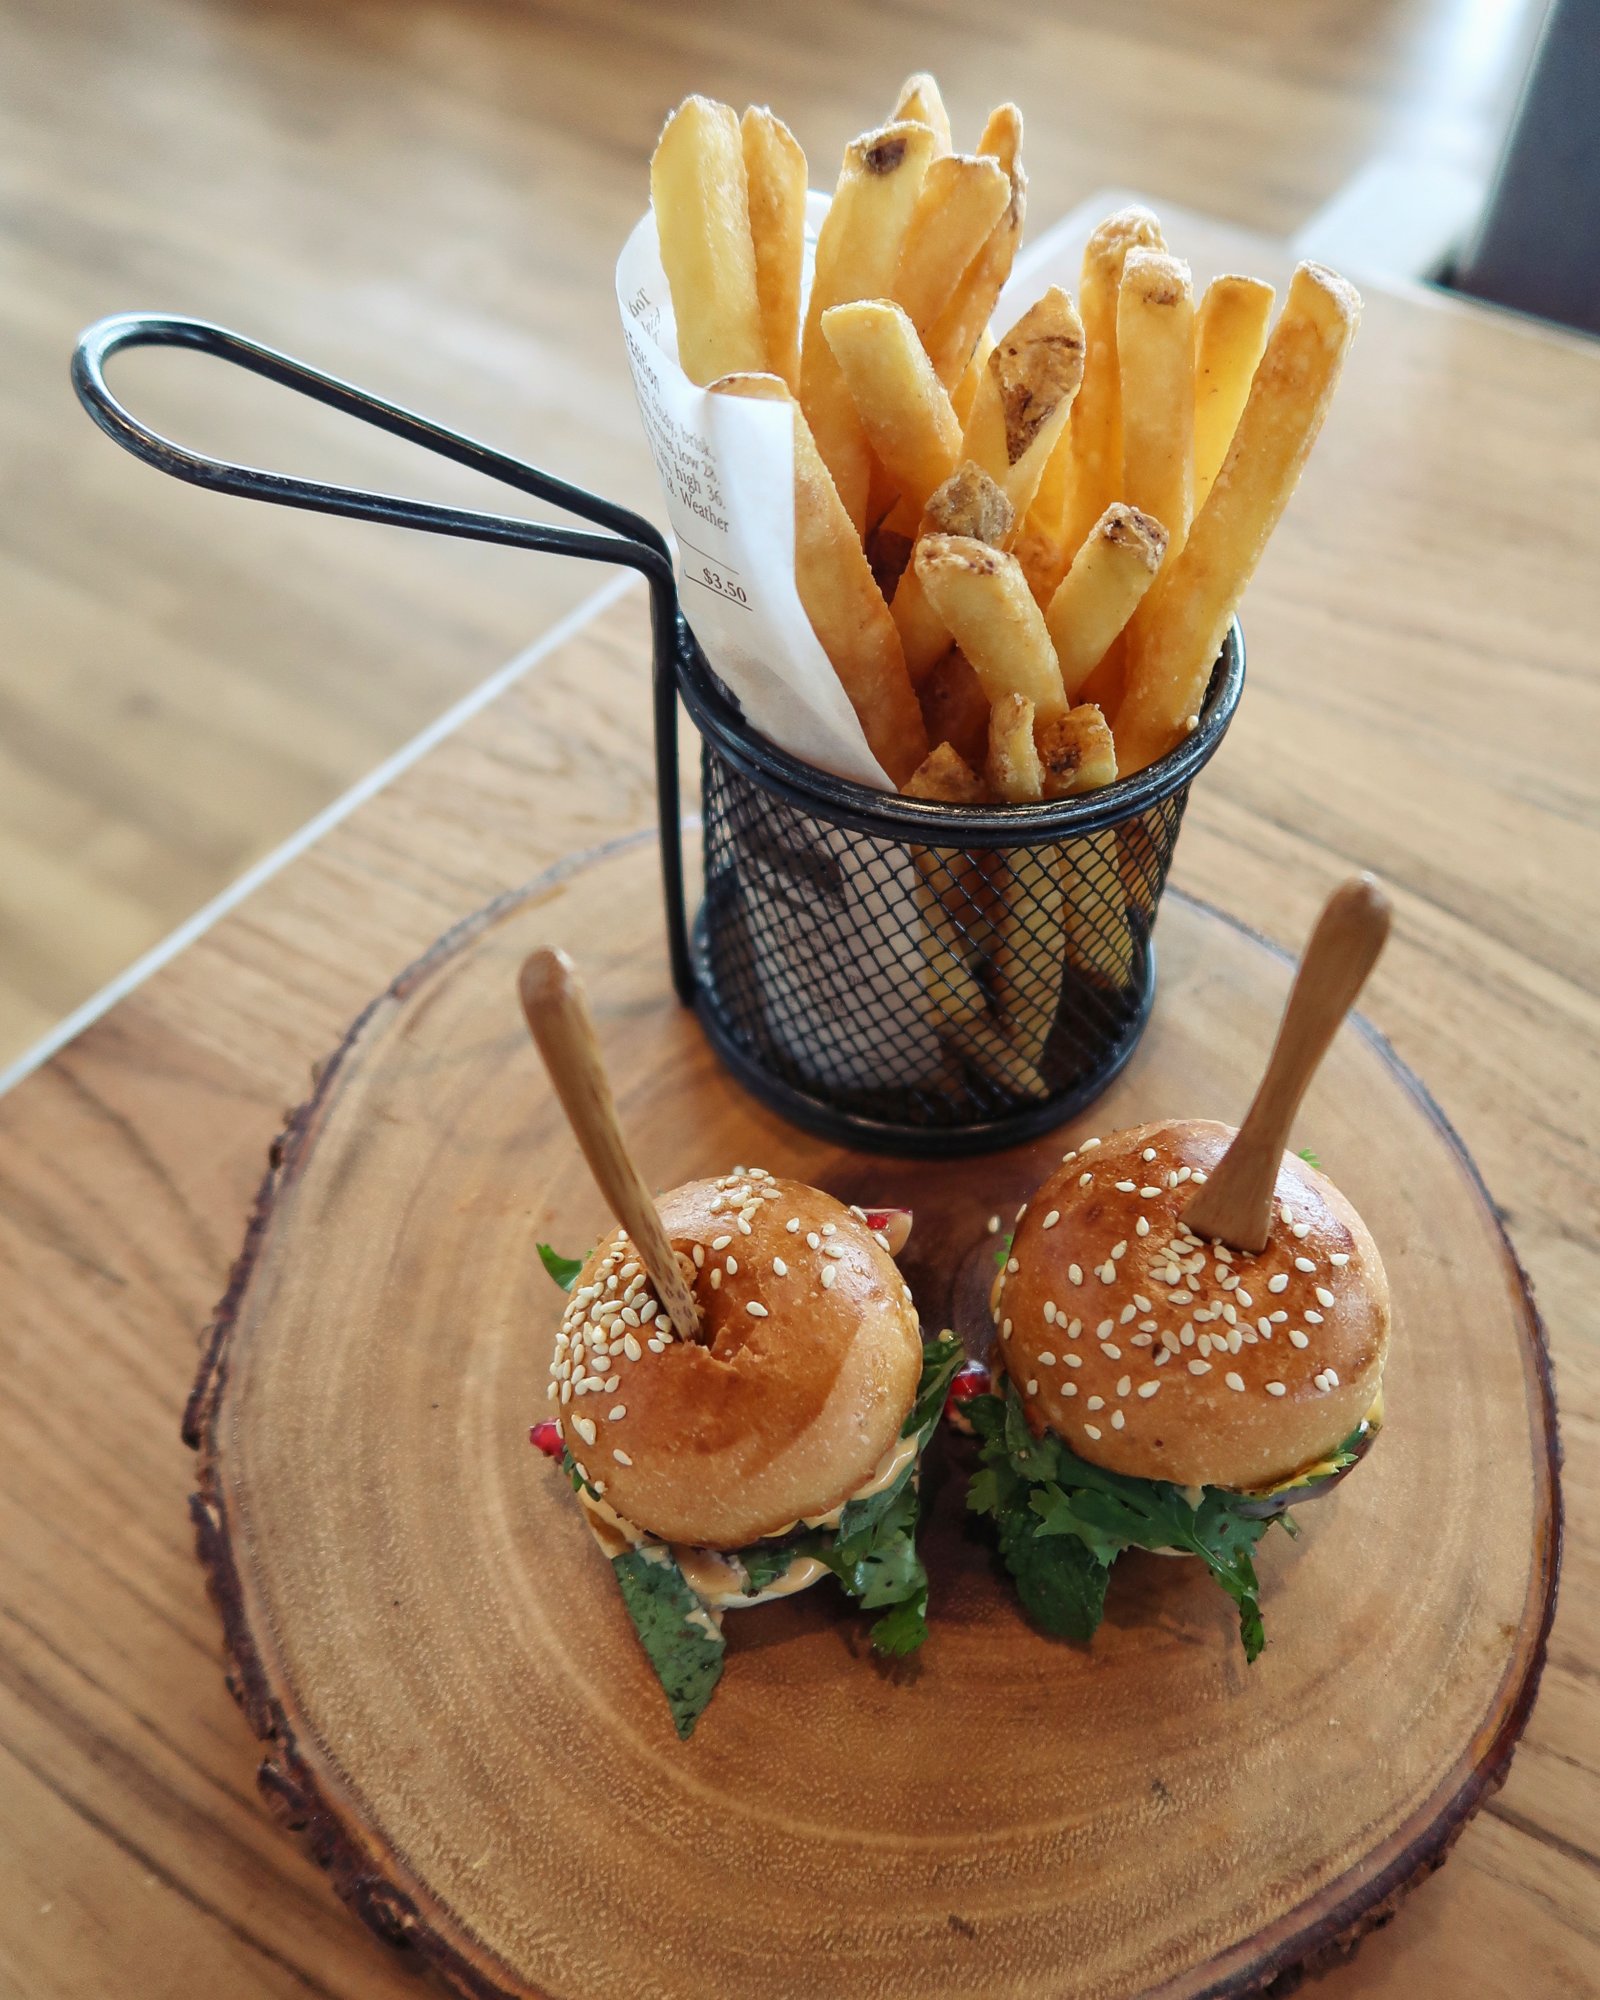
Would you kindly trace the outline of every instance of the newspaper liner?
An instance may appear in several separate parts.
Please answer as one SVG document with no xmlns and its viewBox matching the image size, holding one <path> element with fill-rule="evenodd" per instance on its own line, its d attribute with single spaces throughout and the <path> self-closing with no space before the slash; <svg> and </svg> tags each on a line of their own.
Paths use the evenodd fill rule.
<svg viewBox="0 0 1600 2000">
<path fill-rule="evenodd" d="M 1038 1067 L 1055 1016 L 1064 951 L 1072 958 L 1069 852 L 1061 847 L 988 856 L 891 845 L 823 824 L 811 850 L 797 854 L 776 835 L 758 844 L 743 835 L 740 879 L 707 885 L 718 927 L 733 927 L 763 999 L 773 1041 L 823 1090 L 949 1087 L 952 1051 L 1008 1090 L 1039 1099 L 1051 1093 Z M 711 394 L 688 380 L 678 362 L 675 321 L 653 214 L 647 210 L 629 237 L 616 264 L 617 297 L 640 411 L 676 540 L 683 609 L 710 664 L 754 730 L 800 760 L 874 789 L 894 792 L 801 605 L 795 578 L 792 419 L 787 405 Z M 809 293 L 814 245 L 829 197 L 808 195 L 803 293 Z M 1008 908 L 983 886 L 995 874 L 1030 887 Z M 886 940 L 893 949 L 841 961 L 839 939 Z M 895 1031 L 863 1044 L 863 1014 Z M 751 920 L 761 904 L 784 912 L 781 926 Z M 1014 277 L 1004 302 L 1019 311 L 1028 303 Z"/>
</svg>

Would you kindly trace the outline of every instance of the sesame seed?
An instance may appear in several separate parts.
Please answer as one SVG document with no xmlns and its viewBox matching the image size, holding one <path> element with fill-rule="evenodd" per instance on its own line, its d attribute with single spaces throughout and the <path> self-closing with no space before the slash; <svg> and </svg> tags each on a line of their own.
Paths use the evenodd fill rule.
<svg viewBox="0 0 1600 2000">
<path fill-rule="evenodd" d="M 665 1347 L 668 1343 L 658 1338 L 652 1337 L 647 1344 L 649 1351 L 657 1353 L 664 1351 Z"/>
<path fill-rule="evenodd" d="M 1083 1273 L 1080 1265 L 1074 1263 L 1069 1266 L 1068 1274 L 1070 1282 L 1074 1285 L 1081 1285 L 1083 1281 Z"/>
<path fill-rule="evenodd" d="M 1235 1295 L 1236 1303 L 1247 1310 L 1253 1306 L 1253 1297 L 1240 1286 L 1236 1291 Z"/>
<path fill-rule="evenodd" d="M 1235 1371 L 1228 1371 L 1224 1378 L 1226 1384 L 1232 1391 L 1243 1392 L 1245 1388 L 1244 1379 Z"/>
<path fill-rule="evenodd" d="M 712 1240 L 711 1248 L 715 1251 L 724 1251 L 729 1247 L 733 1239 L 731 1234 L 724 1233 Z"/>
<path fill-rule="evenodd" d="M 1168 1328 L 1162 1331 L 1160 1337 L 1163 1350 L 1175 1353 L 1180 1351 L 1181 1345 L 1178 1335 Z"/>
<path fill-rule="evenodd" d="M 830 1263 L 822 1268 L 820 1281 L 823 1289 L 831 1289 L 836 1281 L 838 1265 Z"/>
<path fill-rule="evenodd" d="M 1156 1149 L 1152 1147 L 1146 1147 L 1141 1154 L 1141 1159 L 1147 1162 L 1152 1161 L 1157 1157 Z"/>
<path fill-rule="evenodd" d="M 720 1288 L 723 1274 L 720 1267 L 713 1267 L 709 1275 L 710 1286 L 714 1290 Z"/>
<path fill-rule="evenodd" d="M 821 1227 L 821 1233 L 825 1236 L 830 1236 L 837 1233 L 836 1226 L 833 1222 L 826 1222 Z"/>
<path fill-rule="evenodd" d="M 752 1234 L 751 1224 L 741 1214 L 736 1220 L 738 1231 L 747 1237 Z"/>
<path fill-rule="evenodd" d="M 1272 1312 L 1269 1316 L 1271 1323 L 1275 1325 L 1285 1323 L 1289 1316 L 1286 1311 L 1280 1309 Z"/>
<path fill-rule="evenodd" d="M 1349 1261 L 1349 1253 L 1338 1252 L 1330 1254 L 1329 1262 L 1339 1269 L 1345 1267 Z"/>
<path fill-rule="evenodd" d="M 1303 1315 L 1308 1324 L 1315 1324 L 1320 1325 L 1324 1323 L 1324 1315 L 1318 1310 L 1308 1308 Z"/>
<path fill-rule="evenodd" d="M 1222 1319 L 1231 1326 L 1237 1323 L 1237 1310 L 1231 1302 L 1222 1304 L 1220 1310 Z"/>
<path fill-rule="evenodd" d="M 1326 1382 L 1329 1388 L 1339 1386 L 1339 1378 L 1336 1372 L 1332 1367 L 1327 1367 L 1324 1372 Z"/>
<path fill-rule="evenodd" d="M 737 1275 L 739 1267 L 736 1259 L 730 1252 L 725 1261 L 725 1267 L 728 1275 Z"/>
<path fill-rule="evenodd" d="M 807 1233 L 805 1241 L 813 1251 L 819 1250 L 821 1246 L 821 1238 L 815 1231 Z"/>
<path fill-rule="evenodd" d="M 1129 1304 L 1122 1309 L 1119 1315 L 1119 1323 L 1125 1325 L 1131 1323 L 1137 1315 L 1137 1309 L 1136 1305 Z"/>
<path fill-rule="evenodd" d="M 1181 1343 L 1184 1347 L 1194 1346 L 1196 1341 L 1195 1329 L 1192 1324 L 1182 1328 L 1179 1336 Z"/>
<path fill-rule="evenodd" d="M 1097 1275 L 1103 1283 L 1109 1285 L 1115 1281 L 1116 1275 L 1116 1266 L 1114 1260 L 1108 1259 L 1098 1268 Z"/>
<path fill-rule="evenodd" d="M 1171 1357 L 1168 1349 L 1162 1347 L 1156 1351 L 1153 1357 L 1153 1364 L 1158 1367 L 1163 1365 L 1169 1361 Z"/>
<path fill-rule="evenodd" d="M 1292 1345 L 1299 1349 L 1304 1349 L 1309 1346 L 1309 1336 L 1299 1329 L 1290 1329 L 1288 1337 Z"/>
<path fill-rule="evenodd" d="M 1053 1301 L 1047 1300 L 1043 1307 L 1043 1316 L 1047 1324 L 1054 1324 L 1056 1317 L 1056 1308 Z"/>
<path fill-rule="evenodd" d="M 1013 1331 L 1013 1322 L 1010 1318 L 1006 1318 L 1003 1323 L 1001 1329 L 1003 1338 L 1009 1338 Z"/>
<path fill-rule="evenodd" d="M 603 1385 L 604 1393 L 614 1394 L 620 1383 L 620 1375 L 612 1374 L 605 1378 Z"/>
<path fill-rule="evenodd" d="M 1091 1411 L 1099 1411 L 1105 1407 L 1105 1401 L 1101 1396 L 1093 1395 L 1087 1399 L 1086 1407 Z"/>
<path fill-rule="evenodd" d="M 1314 1261 L 1303 1256 L 1297 1256 L 1294 1260 L 1294 1268 L 1301 1273 L 1309 1274 L 1314 1272 L 1316 1268 Z"/>
<path fill-rule="evenodd" d="M 1009 1259 L 1005 1268 L 1008 1275 L 1017 1273 L 1019 1267 L 1019 1261 L 1014 1257 Z"/>
<path fill-rule="evenodd" d="M 1286 1290 L 1289 1282 L 1288 1275 L 1284 1273 L 1279 1273 L 1269 1277 L 1267 1287 L 1269 1293 L 1280 1294 Z"/>
<path fill-rule="evenodd" d="M 1211 1350 L 1211 1338 L 1209 1334 L 1202 1333 L 1198 1336 L 1197 1351 L 1201 1357 L 1208 1355 Z"/>
<path fill-rule="evenodd" d="M 1056 1226 L 1059 1221 L 1059 1210 L 1051 1210 L 1044 1218 L 1042 1227 L 1047 1230 Z"/>
<path fill-rule="evenodd" d="M 792 1217 L 786 1222 L 785 1227 L 788 1233 L 795 1234 L 799 1234 L 800 1223 L 798 1217 Z"/>
<path fill-rule="evenodd" d="M 596 1425 L 592 1419 L 581 1416 L 575 1416 L 572 1421 L 575 1430 L 585 1444 L 592 1446 L 596 1440 Z"/>
<path fill-rule="evenodd" d="M 704 1267 L 705 1255 L 703 1247 L 696 1243 L 692 1248 L 692 1261 L 695 1268 L 700 1269 Z"/>
<path fill-rule="evenodd" d="M 773 1269 L 776 1275 L 781 1277 L 787 1275 L 788 1269 L 787 1265 L 783 1259 L 775 1256 L 773 1260 Z"/>
<path fill-rule="evenodd" d="M 992 1214 L 986 1225 L 987 1233 L 992 1235 L 999 1232 L 1001 1217 L 997 1214 Z"/>
<path fill-rule="evenodd" d="M 1039 1365 L 1049 1367 L 1056 1365 L 1056 1358 L 1053 1352 L 1043 1351 L 1036 1356 Z"/>
<path fill-rule="evenodd" d="M 1136 1219 L 1135 1228 L 1136 1234 L 1142 1237 L 1149 1235 L 1150 1227 L 1148 1218 L 1141 1216 Z"/>
<path fill-rule="evenodd" d="M 1103 1343 L 1101 1350 L 1105 1357 L 1114 1361 L 1122 1359 L 1120 1348 L 1110 1343 Z"/>
<path fill-rule="evenodd" d="M 1065 1353 L 1062 1358 L 1066 1365 L 1075 1368 L 1082 1366 L 1083 1356 L 1079 1353 Z"/>
<path fill-rule="evenodd" d="M 1112 1427 L 1117 1430 L 1124 1428 L 1125 1420 L 1123 1411 L 1119 1408 L 1113 1411 L 1111 1419 Z"/>
<path fill-rule="evenodd" d="M 1142 1399 L 1148 1400 L 1156 1394 L 1161 1386 L 1159 1380 L 1150 1380 L 1140 1385 L 1137 1392 L 1138 1396 Z"/>
<path fill-rule="evenodd" d="M 1197 1377 L 1211 1372 L 1211 1365 L 1209 1361 L 1193 1359 L 1187 1363 L 1189 1373 Z"/>
<path fill-rule="evenodd" d="M 612 1456 L 616 1462 L 626 1467 L 631 1467 L 633 1462 L 628 1454 L 620 1448 L 613 1448 Z"/>
<path fill-rule="evenodd" d="M 573 1391 L 571 1381 L 564 1380 L 560 1384 L 560 1401 L 564 1404 L 568 1403 L 571 1399 Z"/>
<path fill-rule="evenodd" d="M 1103 1340 L 1115 1331 L 1115 1321 L 1109 1317 L 1098 1322 L 1096 1329 L 1096 1337 Z"/>
<path fill-rule="evenodd" d="M 1310 1234 L 1310 1224 L 1303 1221 L 1292 1225 L 1291 1233 L 1298 1240 L 1304 1241 Z"/>
<path fill-rule="evenodd" d="M 746 1303 L 746 1311 L 750 1316 L 763 1319 L 769 1316 L 768 1309 L 760 1302 L 756 1300 L 751 1300 Z"/>
<path fill-rule="evenodd" d="M 1025 1393 L 1031 1396 L 1035 1396 L 1038 1392 L 1039 1385 L 1036 1378 L 1030 1378 L 1025 1385 Z"/>
<path fill-rule="evenodd" d="M 1090 1150 L 1101 1145 L 1100 1137 L 1089 1137 L 1080 1142 L 1078 1150 L 1081 1152 Z"/>
<path fill-rule="evenodd" d="M 831 1259 L 842 1259 L 847 1253 L 846 1246 L 832 1242 L 825 1242 L 822 1246 L 821 1254 Z"/>
<path fill-rule="evenodd" d="M 1153 1309 L 1150 1300 L 1142 1294 L 1136 1292 L 1133 1296 L 1133 1303 L 1138 1312 L 1148 1313 Z"/>
<path fill-rule="evenodd" d="M 1170 1293 L 1168 1297 L 1169 1303 L 1185 1306 L 1195 1303 L 1197 1295 L 1186 1289 L 1179 1289 Z"/>
<path fill-rule="evenodd" d="M 1085 1435 L 1095 1441 L 1100 1441 L 1103 1435 L 1099 1428 L 1091 1424 L 1084 1424 Z"/>
<path fill-rule="evenodd" d="M 887 1235 L 883 1231 L 872 1230 L 873 1240 L 882 1248 L 887 1251 L 890 1247 Z"/>
<path fill-rule="evenodd" d="M 1148 1317 L 1139 1321 L 1140 1332 L 1146 1334 L 1152 1334 L 1157 1330 L 1158 1322 L 1154 1317 Z"/>
<path fill-rule="evenodd" d="M 1153 1331 L 1142 1330 L 1130 1337 L 1130 1345 L 1135 1348 L 1150 1348 L 1153 1344 Z M 1153 1329 L 1155 1322 L 1147 1322 L 1147 1326 Z"/>
<path fill-rule="evenodd" d="M 1282 1397 L 1287 1393 L 1285 1383 L 1274 1380 L 1266 1382 L 1265 1387 L 1267 1393 L 1276 1397 Z"/>
<path fill-rule="evenodd" d="M 607 1413 L 608 1421 L 619 1421 L 626 1417 L 626 1405 L 619 1404 L 612 1407 Z"/>
<path fill-rule="evenodd" d="M 1157 1198 L 1161 1191 L 1158 1187 L 1146 1186 L 1139 1190 L 1141 1198 L 1148 1199 Z"/>
<path fill-rule="evenodd" d="M 1136 1188 L 1136 1183 L 1130 1180 L 1125 1181 L 1120 1181 L 1115 1184 L 1116 1191 L 1121 1192 L 1134 1192 Z"/>
<path fill-rule="evenodd" d="M 1125 1373 L 1118 1381 L 1116 1387 L 1116 1395 L 1124 1397 L 1131 1393 L 1131 1377 Z"/>
<path fill-rule="evenodd" d="M 1058 1385 L 1058 1393 L 1064 1397 L 1075 1397 L 1078 1392 L 1075 1383 L 1068 1381 Z"/>
<path fill-rule="evenodd" d="M 1089 1172 L 1085 1172 L 1080 1175 L 1078 1183 L 1080 1187 L 1086 1187 L 1092 1184 L 1093 1175 Z"/>
<path fill-rule="evenodd" d="M 1331 1290 L 1324 1286 L 1319 1285 L 1316 1289 L 1316 1294 L 1319 1304 L 1327 1308 L 1333 1307 L 1335 1303 L 1335 1297 Z"/>
<path fill-rule="evenodd" d="M 1068 1339 L 1077 1339 L 1082 1333 L 1082 1321 L 1076 1318 L 1071 1320 L 1067 1327 Z"/>
</svg>

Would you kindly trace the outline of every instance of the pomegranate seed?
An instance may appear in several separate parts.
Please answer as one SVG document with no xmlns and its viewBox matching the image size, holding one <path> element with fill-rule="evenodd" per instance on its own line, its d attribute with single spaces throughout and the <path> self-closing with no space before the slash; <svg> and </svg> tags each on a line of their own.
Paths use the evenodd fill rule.
<svg viewBox="0 0 1600 2000">
<path fill-rule="evenodd" d="M 562 1436 L 556 1423 L 552 1421 L 541 1421 L 532 1425 L 529 1434 L 530 1444 L 551 1458 L 559 1460 L 563 1456 L 564 1446 Z"/>
<path fill-rule="evenodd" d="M 896 1256 L 903 1249 L 911 1232 L 913 1217 L 911 1210 L 885 1207 L 864 1209 L 869 1229 L 881 1232 L 887 1237 L 890 1253 Z"/>
</svg>

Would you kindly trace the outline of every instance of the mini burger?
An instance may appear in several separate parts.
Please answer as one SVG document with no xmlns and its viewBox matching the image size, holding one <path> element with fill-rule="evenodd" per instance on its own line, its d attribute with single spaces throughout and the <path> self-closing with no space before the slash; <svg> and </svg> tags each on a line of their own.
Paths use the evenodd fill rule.
<svg viewBox="0 0 1600 2000">
<path fill-rule="evenodd" d="M 905 1211 L 866 1212 L 803 1184 L 742 1167 L 717 1180 L 690 1182 L 658 1197 L 661 1221 L 702 1317 L 695 1339 L 669 1322 L 628 1236 L 614 1230 L 579 1267 L 540 1249 L 548 1270 L 570 1291 L 550 1370 L 555 1422 L 535 1427 L 534 1441 L 561 1455 L 596 1541 L 611 1563 L 640 1640 L 665 1690 L 680 1737 L 689 1735 L 721 1676 L 724 1612 L 796 1592 L 830 1574 L 877 1617 L 871 1639 L 881 1653 L 907 1653 L 925 1638 L 926 1575 L 916 1551 L 918 1463 L 962 1354 L 952 1335 L 924 1347 L 912 1296 L 891 1255 L 910 1228 Z"/>
<path fill-rule="evenodd" d="M 1246 1655 L 1253 1661 L 1264 1643 L 1252 1549 L 1275 1517 L 1293 1534 L 1288 1506 L 1327 1493 L 1367 1451 L 1382 1421 L 1382 1375 L 1390 1328 L 1389 1286 L 1371 1234 L 1338 1189 L 1304 1157 L 1282 1156 L 1265 1249 L 1248 1254 L 1194 1232 L 1184 1210 L 1233 1141 L 1233 1128 L 1205 1121 L 1175 1121 L 1130 1128 L 1072 1152 L 1021 1212 L 992 1295 L 997 1340 L 996 1394 L 966 1400 L 960 1410 L 982 1443 L 968 1505 L 996 1522 L 1002 1555 L 1029 1613 L 1049 1631 L 1088 1640 L 1099 1624 L 1112 1563 L 1126 1547 L 1198 1556 L 1237 1605 Z"/>
</svg>

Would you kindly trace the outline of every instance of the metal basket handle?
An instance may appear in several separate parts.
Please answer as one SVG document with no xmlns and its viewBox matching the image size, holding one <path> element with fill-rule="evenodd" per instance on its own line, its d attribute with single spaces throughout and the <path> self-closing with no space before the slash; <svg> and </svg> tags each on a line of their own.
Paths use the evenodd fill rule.
<svg viewBox="0 0 1600 2000">
<path fill-rule="evenodd" d="M 454 537 L 538 550 L 632 567 L 650 584 L 657 777 L 664 893 L 674 986 L 681 1000 L 690 1005 L 694 986 L 684 900 L 677 754 L 676 663 L 680 624 L 674 575 L 666 541 L 652 524 L 628 510 L 453 430 L 216 324 L 184 316 L 130 312 L 101 319 L 82 333 L 72 356 L 72 381 L 79 400 L 99 428 L 123 449 L 172 477 L 235 496 Z M 113 395 L 104 377 L 105 361 L 122 349 L 142 346 L 184 347 L 207 353 L 559 508 L 605 531 L 600 533 L 364 491 L 218 460 L 179 445 L 142 423 Z"/>
</svg>

